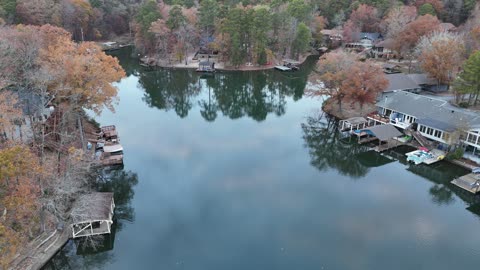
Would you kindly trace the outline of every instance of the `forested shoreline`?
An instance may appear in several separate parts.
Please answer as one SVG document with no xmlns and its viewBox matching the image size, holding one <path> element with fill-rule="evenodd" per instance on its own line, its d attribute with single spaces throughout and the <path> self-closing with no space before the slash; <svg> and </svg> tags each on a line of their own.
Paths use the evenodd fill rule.
<svg viewBox="0 0 480 270">
<path fill-rule="evenodd" d="M 119 36 L 128 36 L 135 40 L 136 49 L 141 55 L 153 56 L 162 61 L 186 62 L 188 56 L 202 48 L 220 53 L 221 59 L 232 66 L 238 66 L 247 63 L 263 65 L 282 58 L 296 58 L 321 45 L 323 41 L 321 30 L 342 27 L 346 37 L 351 36 L 352 32 L 378 32 L 386 36 L 394 34 L 392 29 L 416 16 L 431 15 L 442 22 L 453 24 L 457 27 L 465 24 L 474 10 L 475 0 L 364 0 L 358 1 L 344 0 L 340 1 L 322 0 L 247 0 L 243 1 L 195 0 L 143 0 L 40 0 L 36 1 L 20 0 L 0 0 L 0 16 L 4 24 L 29 24 L 38 25 L 49 24 L 63 28 L 70 32 L 74 41 L 87 41 L 112 40 Z M 400 14 L 394 10 L 405 7 Z"/>
</svg>

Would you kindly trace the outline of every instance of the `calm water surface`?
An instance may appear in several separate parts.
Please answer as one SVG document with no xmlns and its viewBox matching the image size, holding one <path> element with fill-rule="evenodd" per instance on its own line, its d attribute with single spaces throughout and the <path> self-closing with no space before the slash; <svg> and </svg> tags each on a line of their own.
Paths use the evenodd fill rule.
<svg viewBox="0 0 480 270">
<path fill-rule="evenodd" d="M 448 183 L 454 176 L 465 174 L 464 170 L 442 162 L 429 167 L 408 165 L 403 154 L 409 149 L 401 149 L 381 155 L 369 151 L 335 132 L 335 123 L 327 119 L 319 110 L 322 101 L 303 96 L 307 76 L 316 60 L 310 59 L 299 73 L 282 73 L 273 71 L 240 73 L 220 73 L 210 77 L 203 77 L 190 71 L 180 70 L 146 71 L 129 58 L 129 49 L 117 53 L 129 76 L 119 83 L 120 100 L 115 113 L 107 112 L 96 118 L 101 125 L 116 124 L 125 150 L 125 169 L 112 172 L 100 188 L 115 191 L 117 205 L 115 231 L 95 250 L 83 248 L 81 242 L 69 242 L 45 269 L 263 269 L 478 269 L 480 261 L 480 207 L 477 199 L 454 188 Z"/>
</svg>

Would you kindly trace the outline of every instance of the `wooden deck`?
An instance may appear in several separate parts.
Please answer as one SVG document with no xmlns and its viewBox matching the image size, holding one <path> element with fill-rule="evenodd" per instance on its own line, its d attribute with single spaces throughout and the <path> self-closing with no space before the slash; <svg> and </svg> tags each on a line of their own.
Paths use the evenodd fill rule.
<svg viewBox="0 0 480 270">
<path fill-rule="evenodd" d="M 19 254 L 10 264 L 8 269 L 15 270 L 26 270 L 41 269 L 68 241 L 70 237 L 71 232 L 68 226 L 62 231 L 58 231 L 56 230 L 48 234 L 44 234 L 29 244 L 28 248 L 25 249 L 25 253 Z"/>
<path fill-rule="evenodd" d="M 471 173 L 466 175 L 465 175 L 455 179 L 451 181 L 451 183 L 465 190 L 474 194 L 476 194 L 480 192 L 480 175 Z"/>
</svg>

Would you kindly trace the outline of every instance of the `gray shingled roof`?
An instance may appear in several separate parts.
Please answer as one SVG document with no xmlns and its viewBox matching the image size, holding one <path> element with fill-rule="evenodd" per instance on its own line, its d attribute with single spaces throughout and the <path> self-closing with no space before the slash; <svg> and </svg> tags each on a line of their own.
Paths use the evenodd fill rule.
<svg viewBox="0 0 480 270">
<path fill-rule="evenodd" d="M 460 128 L 476 128 L 480 127 L 480 114 L 459 108 L 453 107 L 446 101 L 403 91 L 396 92 L 384 93 L 377 104 L 377 106 L 393 110 L 416 117 L 419 122 L 434 128 L 446 131 L 451 131 Z"/>
<path fill-rule="evenodd" d="M 397 137 L 403 135 L 401 132 L 396 129 L 393 125 L 388 124 L 386 125 L 379 125 L 371 127 L 368 128 L 363 130 L 368 130 L 374 134 L 380 141 L 386 141 L 395 137 Z"/>
<path fill-rule="evenodd" d="M 441 130 L 449 132 L 452 132 L 456 130 L 456 126 L 452 123 L 447 123 L 449 122 L 428 118 L 420 118 L 422 119 L 417 119 L 417 123 L 427 126 L 435 128 Z"/>
<path fill-rule="evenodd" d="M 418 85 L 437 85 L 437 81 L 433 78 L 429 77 L 428 75 L 423 73 L 418 73 L 420 74 L 408 74 L 407 76 Z"/>
<path fill-rule="evenodd" d="M 387 74 L 386 77 L 387 78 L 389 83 L 388 87 L 383 91 L 386 92 L 390 92 L 398 90 L 411 90 L 420 88 L 420 87 L 415 81 L 410 78 L 405 74 L 401 73 L 397 73 L 395 74 Z"/>
</svg>

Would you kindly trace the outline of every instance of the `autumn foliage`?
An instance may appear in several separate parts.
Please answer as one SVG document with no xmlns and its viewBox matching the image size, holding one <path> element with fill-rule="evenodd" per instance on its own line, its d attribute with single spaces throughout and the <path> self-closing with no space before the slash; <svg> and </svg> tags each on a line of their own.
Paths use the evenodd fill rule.
<svg viewBox="0 0 480 270">
<path fill-rule="evenodd" d="M 14 145 L 0 150 L 0 189 L 3 193 L 0 193 L 0 266 L 3 268 L 15 254 L 19 245 L 32 239 L 35 235 L 35 231 L 38 230 L 39 219 L 38 218 L 39 204 L 37 199 L 40 195 L 40 191 L 37 178 L 41 173 L 41 169 L 34 154 L 26 146 Z"/>
<path fill-rule="evenodd" d="M 428 73 L 440 83 L 449 85 L 454 78 L 455 78 L 464 59 L 464 42 L 460 36 L 446 32 L 435 32 L 430 35 L 422 37 L 417 46 L 417 50 L 419 55 L 419 59 L 422 69 Z"/>
<path fill-rule="evenodd" d="M 358 61 L 354 54 L 343 52 L 332 52 L 325 55 L 323 59 L 319 61 L 315 73 L 311 78 L 312 82 L 322 85 L 321 89 L 317 90 L 309 91 L 309 95 L 313 96 L 324 95 L 328 96 L 332 101 L 336 102 L 340 109 L 344 102 L 348 102 L 351 104 L 359 104 L 361 109 L 365 104 L 374 103 L 378 94 L 382 92 L 388 85 L 388 81 L 385 76 L 381 67 L 376 64 L 372 61 L 368 60 L 364 62 Z"/>
<path fill-rule="evenodd" d="M 59 139 L 58 153 L 53 158 L 45 153 L 47 135 L 43 136 L 44 125 L 30 124 L 31 133 L 42 138 L 25 141 L 12 139 L 18 125 L 23 125 L 27 116 L 19 103 L 20 92 L 48 98 L 58 108 L 62 108 L 62 112 L 58 114 L 62 122 L 62 130 L 56 130 L 56 135 L 78 140 L 75 125 L 84 109 L 90 109 L 98 113 L 105 107 L 111 109 L 117 95 L 117 88 L 112 84 L 126 75 L 116 59 L 106 55 L 96 44 L 88 42 L 76 43 L 72 41 L 70 33 L 63 29 L 49 25 L 37 26 L 18 25 L 0 28 L 0 82 L 10 86 L 10 90 L 0 90 L 0 268 L 5 269 L 6 265 L 17 252 L 19 247 L 38 236 L 44 222 L 39 216 L 47 209 L 56 216 L 60 205 L 66 207 L 77 190 L 72 188 L 79 178 L 86 178 L 91 161 L 86 158 L 88 164 L 82 167 L 83 163 L 77 161 L 74 168 L 67 167 L 62 156 L 62 143 L 71 141 Z M 59 204 L 48 203 L 55 196 L 68 199 Z M 67 183 L 67 178 L 72 181 Z"/>
<path fill-rule="evenodd" d="M 393 49 L 398 52 L 402 54 L 406 54 L 410 52 L 414 49 L 421 37 L 433 32 L 439 29 L 440 21 L 435 17 L 431 15 L 425 15 L 421 16 L 414 21 L 407 24 L 403 30 L 398 33 L 394 39 Z"/>
</svg>

